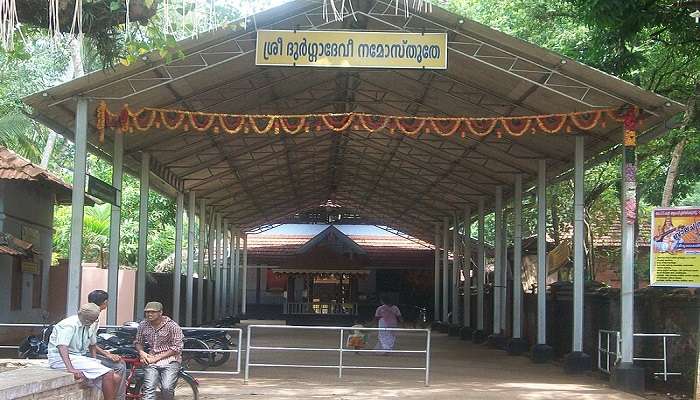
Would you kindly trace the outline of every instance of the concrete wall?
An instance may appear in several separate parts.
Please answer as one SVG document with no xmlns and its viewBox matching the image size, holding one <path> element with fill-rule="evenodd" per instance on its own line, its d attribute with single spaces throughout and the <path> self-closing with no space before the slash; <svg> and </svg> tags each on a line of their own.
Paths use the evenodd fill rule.
<svg viewBox="0 0 700 400">
<path fill-rule="evenodd" d="M 16 322 L 42 322 L 42 310 L 46 310 L 49 302 L 49 267 L 51 262 L 52 246 L 52 233 L 54 196 L 53 192 L 38 184 L 30 184 L 26 182 L 12 182 L 2 181 L 0 185 L 0 231 L 7 233 L 24 240 L 30 239 L 29 234 L 34 233 L 39 234 L 34 244 L 38 253 L 39 263 L 42 270 L 41 280 L 36 283 L 41 285 L 40 307 L 33 307 L 32 294 L 34 290 L 34 275 L 26 272 L 22 274 L 22 291 L 21 310 L 10 310 L 10 304 L 12 289 L 12 268 L 13 258 L 8 256 L 0 256 L 0 288 L 0 321 L 9 323 Z"/>
<path fill-rule="evenodd" d="M 136 270 L 119 270 L 117 305 L 111 299 L 108 307 L 113 307 L 117 306 L 117 324 L 122 324 L 125 322 L 133 320 L 133 314 L 135 298 L 134 294 Z M 81 304 L 88 302 L 87 296 L 92 290 L 99 289 L 106 290 L 108 281 L 108 270 L 106 269 L 88 267 L 83 269 L 82 274 L 81 295 L 80 300 Z M 106 324 L 106 311 L 100 314 L 100 324 Z"/>
<path fill-rule="evenodd" d="M 55 322 L 63 319 L 66 315 L 65 305 L 66 303 L 66 291 L 68 266 L 66 260 L 62 260 L 58 265 L 51 267 L 50 274 L 50 282 L 51 302 L 48 307 L 49 317 L 50 321 Z M 121 269 L 119 272 L 119 280 L 118 305 L 111 301 L 108 306 L 112 307 L 117 306 L 117 323 L 121 324 L 132 319 L 134 303 L 135 270 L 129 270 Z M 107 290 L 108 270 L 94 267 L 83 267 L 81 289 L 80 303 L 86 303 L 88 295 L 92 290 L 99 289 Z M 106 324 L 106 311 L 100 314 L 100 324 Z"/>
</svg>

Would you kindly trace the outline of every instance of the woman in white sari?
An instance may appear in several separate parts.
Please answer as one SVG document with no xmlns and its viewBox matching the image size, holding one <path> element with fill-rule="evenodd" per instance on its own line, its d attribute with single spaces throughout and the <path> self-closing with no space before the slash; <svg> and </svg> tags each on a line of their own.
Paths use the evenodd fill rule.
<svg viewBox="0 0 700 400">
<path fill-rule="evenodd" d="M 382 305 L 378 307 L 375 313 L 375 317 L 378 321 L 379 328 L 393 328 L 397 327 L 401 319 L 401 313 L 398 307 L 390 303 L 387 298 L 381 297 Z M 394 331 L 383 331 L 379 331 L 379 340 L 377 344 L 377 349 L 388 350 L 392 350 L 395 344 L 396 338 Z"/>
</svg>

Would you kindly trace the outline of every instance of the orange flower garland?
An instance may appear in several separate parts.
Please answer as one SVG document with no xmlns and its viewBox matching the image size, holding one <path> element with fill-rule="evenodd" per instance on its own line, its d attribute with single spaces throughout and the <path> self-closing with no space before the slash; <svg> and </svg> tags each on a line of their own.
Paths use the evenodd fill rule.
<svg viewBox="0 0 700 400">
<path fill-rule="evenodd" d="M 135 130 L 144 132 L 153 128 L 171 130 L 220 133 L 234 134 L 251 131 L 258 134 L 297 134 L 302 132 L 323 131 L 341 132 L 350 129 L 372 133 L 385 130 L 392 134 L 397 130 L 406 136 L 415 136 L 425 132 L 442 136 L 451 136 L 458 133 L 465 138 L 467 134 L 484 137 L 495 133 L 499 138 L 504 134 L 516 137 L 529 133 L 543 132 L 553 134 L 564 132 L 587 131 L 600 126 L 605 127 L 607 120 L 619 123 L 625 123 L 625 117 L 629 114 L 630 106 L 560 114 L 489 118 L 421 116 L 414 117 L 381 115 L 361 113 L 291 115 L 242 115 L 196 112 L 145 107 L 135 111 L 124 105 L 119 113 L 112 113 L 103 101 L 96 108 L 96 125 L 101 142 L 106 129 L 115 129 L 125 133 L 131 133 Z M 634 115 L 641 116 L 641 110 L 632 106 Z"/>
</svg>

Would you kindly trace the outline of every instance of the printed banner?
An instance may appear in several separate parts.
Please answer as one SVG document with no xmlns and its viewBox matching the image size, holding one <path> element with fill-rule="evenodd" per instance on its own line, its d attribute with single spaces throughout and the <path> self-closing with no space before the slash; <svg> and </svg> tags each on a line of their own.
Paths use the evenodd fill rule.
<svg viewBox="0 0 700 400">
<path fill-rule="evenodd" d="M 301 31 L 257 30 L 256 65 L 267 66 L 302 66 L 327 67 L 440 69 L 447 69 L 447 33 L 369 32 L 335 31 Z"/>
<path fill-rule="evenodd" d="M 692 207 L 693 208 L 658 208 L 653 211 L 652 220 L 650 281 L 653 286 L 700 287 L 700 208 Z"/>
</svg>

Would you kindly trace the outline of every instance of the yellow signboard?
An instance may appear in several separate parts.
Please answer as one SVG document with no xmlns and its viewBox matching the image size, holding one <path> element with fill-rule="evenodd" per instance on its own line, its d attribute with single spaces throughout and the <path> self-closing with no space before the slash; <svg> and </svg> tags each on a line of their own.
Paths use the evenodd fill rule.
<svg viewBox="0 0 700 400">
<path fill-rule="evenodd" d="M 700 208 L 683 207 L 685 208 L 655 208 L 652 215 L 651 255 L 650 280 L 652 286 L 700 287 Z"/>
<path fill-rule="evenodd" d="M 368 32 L 338 31 L 301 31 L 257 30 L 256 65 L 267 66 L 355 67 L 360 68 L 401 68 L 424 69 L 447 69 L 447 33 Z"/>
<path fill-rule="evenodd" d="M 28 260 L 24 259 L 21 264 L 22 270 L 24 272 L 35 274 L 39 274 L 40 270 L 39 269 L 40 267 L 38 262 L 32 260 Z"/>
</svg>

